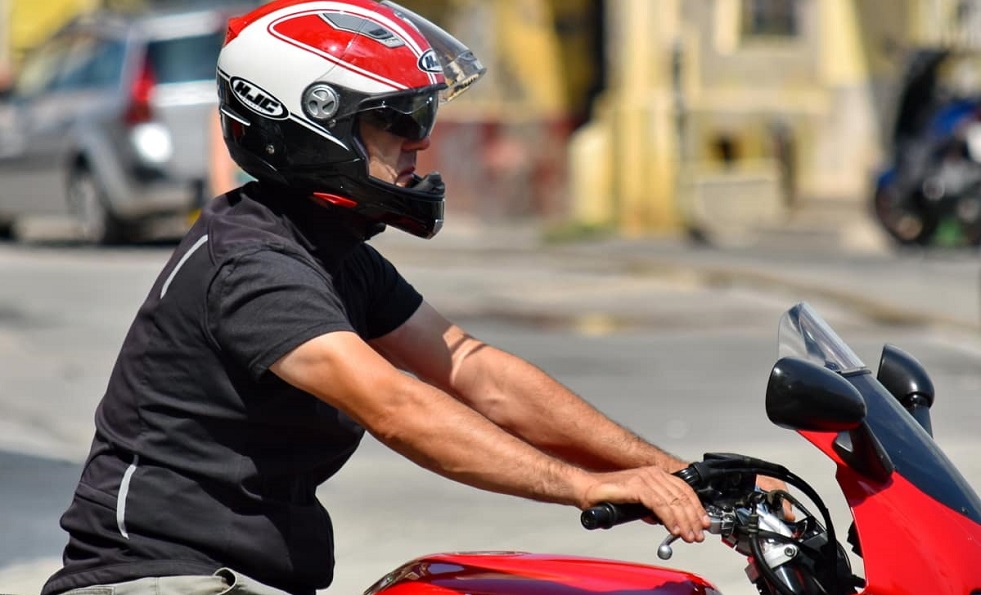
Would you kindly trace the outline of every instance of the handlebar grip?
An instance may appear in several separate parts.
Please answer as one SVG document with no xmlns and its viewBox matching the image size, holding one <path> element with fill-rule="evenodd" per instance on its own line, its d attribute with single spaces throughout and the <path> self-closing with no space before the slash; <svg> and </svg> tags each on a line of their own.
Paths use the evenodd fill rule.
<svg viewBox="0 0 981 595">
<path fill-rule="evenodd" d="M 702 478 L 698 468 L 699 463 L 694 463 L 674 473 L 674 475 L 685 481 L 688 485 L 694 489 L 697 489 L 702 481 Z"/>
<path fill-rule="evenodd" d="M 608 529 L 614 526 L 652 516 L 654 514 L 641 504 L 627 504 L 601 503 L 582 512 L 580 520 L 584 528 L 589 530 L 602 529 Z"/>
</svg>

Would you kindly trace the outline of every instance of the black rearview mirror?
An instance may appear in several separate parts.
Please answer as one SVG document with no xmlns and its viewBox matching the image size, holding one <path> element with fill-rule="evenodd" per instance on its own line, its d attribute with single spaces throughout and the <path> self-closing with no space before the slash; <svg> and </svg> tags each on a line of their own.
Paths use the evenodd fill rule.
<svg viewBox="0 0 981 595">
<path fill-rule="evenodd" d="M 876 378 L 899 403 L 903 406 L 926 431 L 932 435 L 932 426 L 929 410 L 935 399 L 935 388 L 925 368 L 914 357 L 894 346 L 886 344 L 883 349 Z"/>
<path fill-rule="evenodd" d="M 766 392 L 766 409 L 769 419 L 776 424 L 790 429 L 835 432 L 850 430 L 859 426 L 866 414 L 866 404 L 858 390 L 842 376 L 817 364 L 798 358 L 787 357 L 779 359 L 771 371 Z"/>
</svg>

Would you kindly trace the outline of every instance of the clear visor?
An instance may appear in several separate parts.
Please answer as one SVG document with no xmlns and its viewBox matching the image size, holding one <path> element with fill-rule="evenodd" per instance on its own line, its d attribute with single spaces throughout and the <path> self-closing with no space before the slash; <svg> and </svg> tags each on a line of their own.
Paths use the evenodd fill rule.
<svg viewBox="0 0 981 595">
<path fill-rule="evenodd" d="M 399 16 L 414 25 L 428 41 L 440 61 L 447 87 L 439 92 L 440 102 L 448 102 L 464 92 L 487 71 L 469 48 L 444 30 L 428 20 L 390 0 L 384 0 L 380 3 L 391 9 Z"/>
</svg>

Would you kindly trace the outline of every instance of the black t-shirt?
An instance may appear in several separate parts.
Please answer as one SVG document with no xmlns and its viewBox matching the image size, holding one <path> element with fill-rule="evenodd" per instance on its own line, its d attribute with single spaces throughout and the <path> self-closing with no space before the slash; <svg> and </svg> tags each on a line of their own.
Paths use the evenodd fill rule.
<svg viewBox="0 0 981 595">
<path fill-rule="evenodd" d="M 353 331 L 366 340 L 394 331 L 419 307 L 422 299 L 386 259 L 361 240 L 335 212 L 294 196 L 283 196 L 254 183 L 212 201 L 165 266 L 127 334 L 96 417 L 96 435 L 72 502 L 61 522 L 69 534 L 63 568 L 50 579 L 41 593 L 48 595 L 78 587 L 124 581 L 147 576 L 210 574 L 224 565 L 291 593 L 310 593 L 329 584 L 333 574 L 333 539 L 330 518 L 315 496 L 315 488 L 338 471 L 356 449 L 364 430 L 344 413 L 287 384 L 267 370 L 272 363 L 307 340 L 332 331 Z"/>
</svg>

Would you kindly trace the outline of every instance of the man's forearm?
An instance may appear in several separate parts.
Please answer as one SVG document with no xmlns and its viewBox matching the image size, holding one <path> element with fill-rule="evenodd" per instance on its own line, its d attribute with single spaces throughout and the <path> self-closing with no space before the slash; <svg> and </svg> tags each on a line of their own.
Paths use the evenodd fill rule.
<svg viewBox="0 0 981 595">
<path fill-rule="evenodd" d="M 672 472 L 684 467 L 687 463 L 655 446 L 613 421 L 539 369 L 519 358 L 494 348 L 487 348 L 474 352 L 465 366 L 467 373 L 461 375 L 457 388 L 460 396 L 489 419 L 526 441 L 564 460 L 592 470 L 609 471 L 653 465 Z"/>
</svg>

